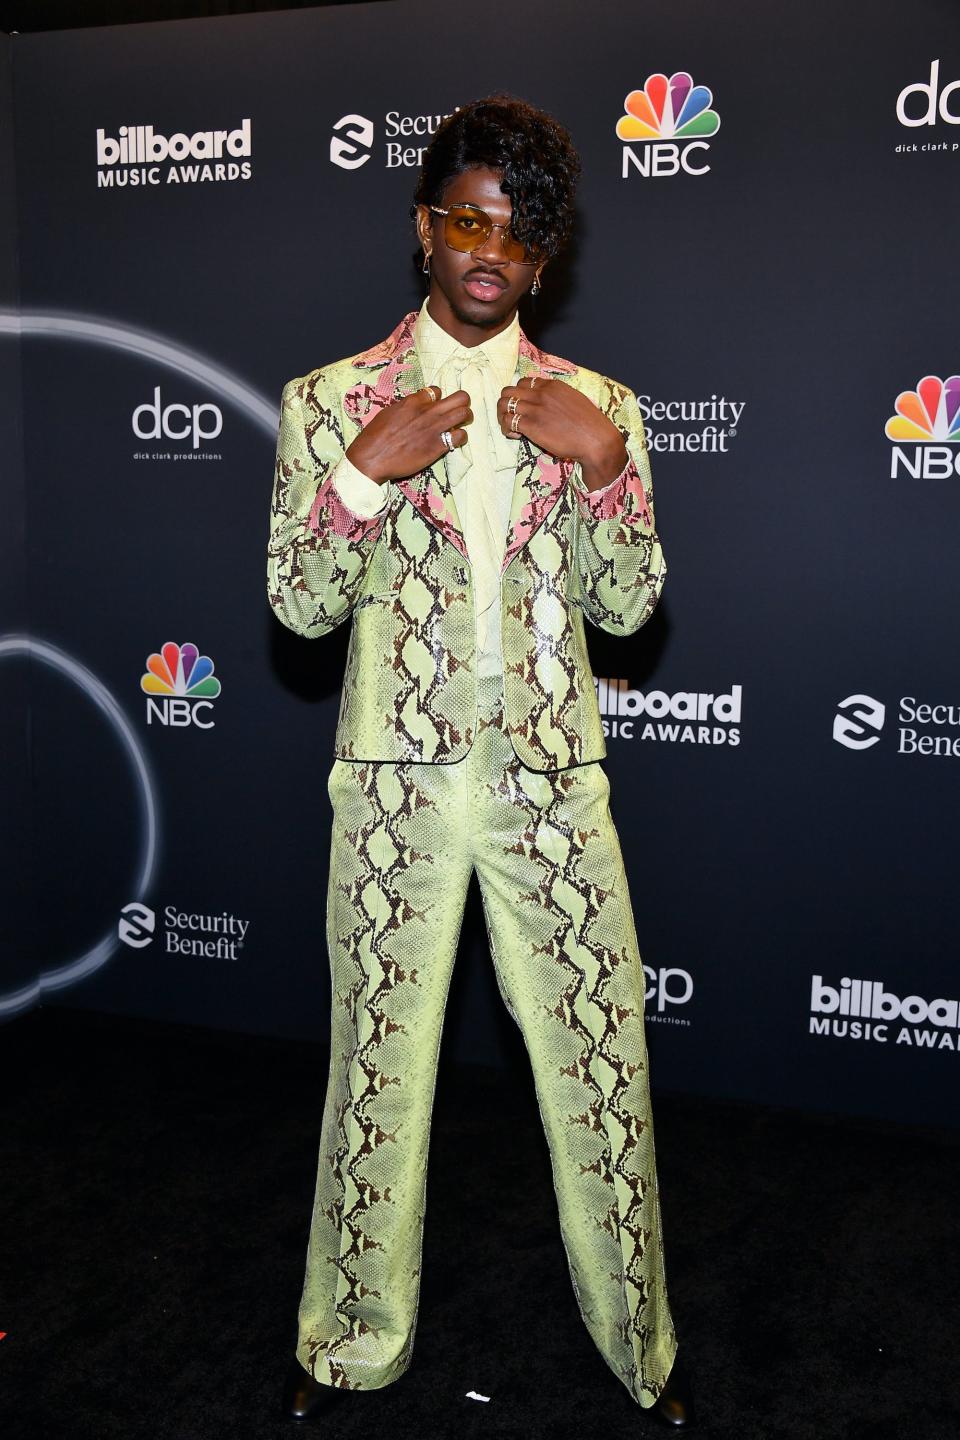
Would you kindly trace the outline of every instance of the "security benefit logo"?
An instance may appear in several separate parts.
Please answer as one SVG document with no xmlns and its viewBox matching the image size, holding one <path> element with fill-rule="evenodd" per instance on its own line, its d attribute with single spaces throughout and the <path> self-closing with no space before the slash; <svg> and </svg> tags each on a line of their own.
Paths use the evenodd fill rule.
<svg viewBox="0 0 960 1440">
<path fill-rule="evenodd" d="M 681 692 L 670 694 L 660 690 L 651 690 L 646 693 L 630 688 L 626 679 L 594 677 L 604 734 L 608 738 L 628 741 L 635 740 L 736 747 L 740 744 L 740 727 L 742 703 L 742 686 L 733 684 L 729 693 Z"/>
<path fill-rule="evenodd" d="M 708 454 L 726 454 L 737 437 L 746 402 L 733 400 L 713 393 L 707 398 L 679 400 L 655 399 L 648 394 L 638 394 L 637 401 L 644 423 L 644 431 L 649 450 L 659 453 Z"/>
<path fill-rule="evenodd" d="M 811 981 L 809 1034 L 877 1043 L 893 1043 L 927 1051 L 960 1051 L 958 1000 L 944 998 L 927 999 L 915 993 L 901 997 L 887 988 L 883 980 L 842 977 L 838 985 L 826 983 L 821 975 L 814 974 Z"/>
<path fill-rule="evenodd" d="M 631 91 L 624 100 L 624 113 L 616 124 L 616 136 L 623 142 L 621 178 L 627 179 L 634 175 L 649 178 L 667 177 L 683 172 L 695 177 L 708 173 L 709 138 L 714 136 L 720 127 L 720 117 L 712 107 L 713 97 L 711 90 L 703 84 L 695 85 L 689 72 L 678 72 L 670 77 L 660 73 L 649 76 L 642 89 Z"/>
<path fill-rule="evenodd" d="M 863 694 L 854 694 L 845 698 L 839 705 L 833 721 L 833 739 L 848 749 L 863 750 L 878 745 L 885 718 L 886 708 L 883 703 Z"/>
<path fill-rule="evenodd" d="M 123 907 L 118 927 L 118 934 L 121 941 L 129 947 L 138 949 L 146 947 L 153 942 L 156 926 L 156 915 L 152 909 L 138 902 L 132 902 Z"/>
<path fill-rule="evenodd" d="M 955 375 L 943 380 L 933 374 L 919 380 L 916 390 L 906 390 L 896 397 L 895 414 L 886 421 L 885 434 L 894 443 L 891 454 L 891 479 L 905 475 L 913 479 L 936 480 L 960 476 L 960 376 Z"/>
<path fill-rule="evenodd" d="M 895 740 L 897 754 L 903 756 L 941 758 L 960 758 L 960 704 L 941 701 L 920 700 L 915 695 L 902 696 L 897 703 L 897 726 L 894 734 L 885 737 L 884 730 L 888 707 L 881 701 L 865 694 L 853 694 L 841 701 L 833 718 L 833 739 L 848 750 L 863 751 Z"/>
<path fill-rule="evenodd" d="M 329 157 L 332 163 L 343 169 L 352 170 L 358 169 L 369 161 L 374 141 L 374 123 L 366 117 L 358 114 L 351 113 L 341 117 L 334 125 L 330 142 Z"/>
<path fill-rule="evenodd" d="M 130 948 L 142 949 L 159 940 L 165 953 L 208 959 L 237 961 L 244 945 L 250 922 L 225 911 L 210 914 L 185 911 L 171 904 L 165 906 L 159 918 L 154 909 L 140 902 L 130 902 L 122 908 L 118 925 L 118 938 Z"/>
<path fill-rule="evenodd" d="M 152 399 L 139 404 L 132 412 L 131 423 L 134 436 L 141 442 L 150 442 L 150 448 L 140 448 L 132 453 L 135 461 L 165 461 L 173 463 L 222 460 L 222 452 L 208 448 L 208 442 L 219 437 L 223 429 L 223 414 L 220 407 L 208 401 L 190 404 L 167 400 L 158 384 L 153 390 Z"/>
<path fill-rule="evenodd" d="M 941 62 L 939 58 L 931 60 L 929 76 L 908 84 L 898 93 L 896 104 L 896 116 L 900 126 L 923 133 L 911 141 L 903 140 L 896 144 L 894 153 L 907 155 L 922 154 L 928 155 L 960 154 L 960 129 L 944 127 L 960 127 L 960 77 L 946 82 L 941 75 Z"/>
<path fill-rule="evenodd" d="M 217 183 L 249 180 L 252 175 L 252 140 L 250 119 L 246 118 L 234 129 L 199 130 L 193 133 L 177 132 L 167 136 L 148 124 L 120 125 L 114 134 L 98 127 L 96 135 L 97 188 L 110 190 L 167 184 Z"/>
<path fill-rule="evenodd" d="M 201 655 L 195 644 L 166 642 L 159 653 L 150 654 L 146 660 L 147 669 L 140 681 L 141 690 L 146 694 L 146 724 L 175 728 L 194 727 L 207 731 L 214 727 L 213 702 L 221 693 L 221 682 L 214 674 L 214 662 L 207 656 Z"/>
<path fill-rule="evenodd" d="M 382 168 L 419 168 L 426 147 L 443 119 L 448 117 L 444 114 L 415 114 L 392 109 L 384 114 L 382 124 L 383 143 L 380 149 L 376 148 L 376 122 L 361 114 L 349 113 L 341 117 L 333 124 L 329 148 L 329 162 L 341 169 L 358 170 L 373 158 L 379 157 Z"/>
</svg>

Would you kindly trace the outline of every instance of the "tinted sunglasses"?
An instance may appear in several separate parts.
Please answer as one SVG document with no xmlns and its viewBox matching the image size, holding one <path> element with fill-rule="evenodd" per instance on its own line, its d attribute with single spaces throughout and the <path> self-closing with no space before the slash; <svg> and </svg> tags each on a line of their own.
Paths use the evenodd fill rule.
<svg viewBox="0 0 960 1440">
<path fill-rule="evenodd" d="M 507 225 L 495 225 L 486 212 L 476 206 L 467 204 L 457 204 L 445 209 L 432 205 L 427 206 L 432 212 L 444 217 L 444 240 L 449 248 L 462 253 L 470 253 L 486 242 L 493 230 L 502 230 L 501 238 L 504 252 L 509 260 L 526 265 L 536 265 L 541 257 L 514 237 Z"/>
</svg>

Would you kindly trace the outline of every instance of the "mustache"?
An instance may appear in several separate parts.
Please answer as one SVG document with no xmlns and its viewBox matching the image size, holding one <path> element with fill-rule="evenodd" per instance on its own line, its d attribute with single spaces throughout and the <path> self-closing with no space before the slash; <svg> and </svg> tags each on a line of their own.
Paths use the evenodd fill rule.
<svg viewBox="0 0 960 1440">
<path fill-rule="evenodd" d="M 465 274 L 464 279 L 481 279 L 490 281 L 496 284 L 502 288 L 506 288 L 507 283 L 499 273 L 493 270 L 481 268 L 471 270 Z"/>
</svg>

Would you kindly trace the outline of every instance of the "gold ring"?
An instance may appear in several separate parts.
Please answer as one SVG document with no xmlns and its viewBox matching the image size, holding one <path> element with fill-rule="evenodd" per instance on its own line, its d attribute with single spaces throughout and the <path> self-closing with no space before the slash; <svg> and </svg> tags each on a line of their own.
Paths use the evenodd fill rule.
<svg viewBox="0 0 960 1440">
<path fill-rule="evenodd" d="M 518 403 L 516 397 L 511 397 L 507 404 L 506 408 L 508 413 L 515 413 L 518 408 Z"/>
<path fill-rule="evenodd" d="M 512 419 L 510 429 L 515 433 L 519 433 L 520 412 L 518 408 Z"/>
<path fill-rule="evenodd" d="M 436 403 L 439 397 L 434 394 L 434 388 L 439 388 L 429 384 L 428 386 L 424 387 L 432 402 Z"/>
</svg>

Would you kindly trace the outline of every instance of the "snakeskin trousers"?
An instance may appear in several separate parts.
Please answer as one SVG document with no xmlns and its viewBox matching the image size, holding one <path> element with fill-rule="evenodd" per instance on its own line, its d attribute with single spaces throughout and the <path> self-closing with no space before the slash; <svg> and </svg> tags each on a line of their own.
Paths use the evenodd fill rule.
<svg viewBox="0 0 960 1440">
<path fill-rule="evenodd" d="M 598 763 L 542 774 L 521 765 L 504 730 L 500 681 L 481 682 L 478 732 L 467 757 L 455 764 L 335 761 L 328 783 L 334 815 L 327 918 L 332 988 L 331 1060 L 322 1124 L 318 1177 L 299 1321 L 297 1359 L 321 1383 L 364 1390 L 384 1387 L 409 1368 L 418 1313 L 429 1138 L 441 1030 L 469 880 L 476 869 L 498 987 L 526 1042 L 550 1156 L 561 1231 L 580 1314 L 603 1357 L 641 1407 L 653 1405 L 671 1369 L 677 1345 L 667 1297 L 644 1029 L 644 980 L 619 844 L 608 808 L 609 782 Z"/>
</svg>

